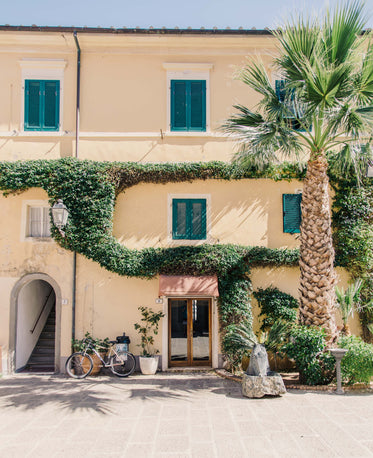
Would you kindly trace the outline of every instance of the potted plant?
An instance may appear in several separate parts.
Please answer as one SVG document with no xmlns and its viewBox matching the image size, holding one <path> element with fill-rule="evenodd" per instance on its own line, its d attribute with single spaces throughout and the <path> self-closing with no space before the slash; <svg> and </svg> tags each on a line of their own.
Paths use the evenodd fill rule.
<svg viewBox="0 0 373 458">
<path fill-rule="evenodd" d="M 87 331 L 83 339 L 72 339 L 72 348 L 73 352 L 84 351 L 89 343 L 91 344 L 91 348 L 86 352 L 91 356 L 93 363 L 93 367 L 92 371 L 90 375 L 96 375 L 101 371 L 102 364 L 98 357 L 93 353 L 92 348 L 93 348 L 104 358 L 110 345 L 109 338 L 101 339 L 92 337 Z"/>
<path fill-rule="evenodd" d="M 154 335 L 158 335 L 159 322 L 164 315 L 163 312 L 155 312 L 149 307 L 140 306 L 138 309 L 142 314 L 141 323 L 135 323 L 134 326 L 140 335 L 141 341 L 139 345 L 142 349 L 141 357 L 139 357 L 140 367 L 142 374 L 151 375 L 156 373 L 158 366 L 158 356 L 155 355 L 160 352 L 154 348 Z"/>
</svg>

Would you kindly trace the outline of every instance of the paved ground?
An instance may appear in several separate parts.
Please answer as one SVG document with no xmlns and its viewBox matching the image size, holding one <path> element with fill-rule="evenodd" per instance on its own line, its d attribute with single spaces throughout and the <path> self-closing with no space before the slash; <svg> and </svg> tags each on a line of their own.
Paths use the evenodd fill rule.
<svg viewBox="0 0 373 458">
<path fill-rule="evenodd" d="M 167 457 L 172 458 L 197 457 L 261 457 L 373 457 L 373 395 L 352 393 L 342 396 L 319 392 L 292 391 L 281 398 L 248 399 L 241 396 L 240 385 L 232 381 L 222 379 L 213 373 L 206 372 L 199 374 L 159 374 L 155 376 L 135 376 L 125 379 L 103 376 L 80 381 L 58 376 L 19 375 L 0 379 L 0 458 L 21 457 Z"/>
</svg>

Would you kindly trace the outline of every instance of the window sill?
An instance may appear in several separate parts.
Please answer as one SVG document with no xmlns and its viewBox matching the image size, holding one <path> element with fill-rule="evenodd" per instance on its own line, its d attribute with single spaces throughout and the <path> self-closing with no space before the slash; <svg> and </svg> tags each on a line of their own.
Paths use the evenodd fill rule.
<svg viewBox="0 0 373 458">
<path fill-rule="evenodd" d="M 208 236 L 206 239 L 191 240 L 187 239 L 172 239 L 170 236 L 168 239 L 168 244 L 170 247 L 177 246 L 195 246 L 205 244 L 209 244 L 213 243 L 213 242 L 212 238 Z"/>
<path fill-rule="evenodd" d="M 39 242 L 43 243 L 50 242 L 54 242 L 53 238 L 51 237 L 26 237 L 22 240 L 25 242 L 39 243 Z"/>
</svg>

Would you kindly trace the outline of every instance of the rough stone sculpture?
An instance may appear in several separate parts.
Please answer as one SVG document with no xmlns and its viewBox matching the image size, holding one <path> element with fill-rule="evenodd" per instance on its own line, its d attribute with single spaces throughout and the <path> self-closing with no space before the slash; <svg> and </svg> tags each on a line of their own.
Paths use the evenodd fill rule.
<svg viewBox="0 0 373 458">
<path fill-rule="evenodd" d="M 243 375 L 242 384 L 242 394 L 247 397 L 252 398 L 260 398 L 266 395 L 278 396 L 287 393 L 281 376 L 277 373 L 270 370 L 267 352 L 263 344 L 255 344 L 251 354 L 249 366 L 246 373 Z"/>
</svg>

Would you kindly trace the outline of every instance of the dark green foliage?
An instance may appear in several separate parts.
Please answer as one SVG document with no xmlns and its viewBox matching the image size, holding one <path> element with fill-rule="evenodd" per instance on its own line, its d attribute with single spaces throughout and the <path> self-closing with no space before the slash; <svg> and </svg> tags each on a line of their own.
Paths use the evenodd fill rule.
<svg viewBox="0 0 373 458">
<path fill-rule="evenodd" d="M 360 293 L 360 302 L 363 306 L 369 303 L 373 298 L 373 191 L 373 186 L 370 179 L 366 179 L 359 188 L 356 186 L 354 180 L 349 180 L 347 175 L 345 180 L 339 180 L 339 184 L 334 186 L 336 193 L 333 208 L 334 241 L 336 250 L 336 260 L 337 264 L 347 268 L 354 279 L 360 278 L 364 281 L 362 289 Z M 373 306 L 367 306 L 360 309 L 360 317 L 363 327 L 364 336 L 366 340 L 373 338 L 366 325 L 373 322 Z"/>
<path fill-rule="evenodd" d="M 348 350 L 341 363 L 342 378 L 344 382 L 348 384 L 359 383 L 359 382 L 368 384 L 373 376 L 373 345 L 365 342 L 361 338 L 354 336 L 341 336 L 338 342 L 338 346 Z"/>
<path fill-rule="evenodd" d="M 262 320 L 261 331 L 268 331 L 278 319 L 291 323 L 296 321 L 297 311 L 299 304 L 297 300 L 292 296 L 281 291 L 278 288 L 270 287 L 265 289 L 261 288 L 254 292 L 254 296 L 258 302 L 261 310 L 259 317 L 264 317 Z"/>
<path fill-rule="evenodd" d="M 298 370 L 300 374 L 300 381 L 308 385 L 328 384 L 334 378 L 335 361 L 328 351 L 326 351 L 325 334 L 323 329 L 304 326 L 297 326 L 292 329 L 290 339 L 283 349 L 287 356 L 295 361 Z"/>
</svg>

